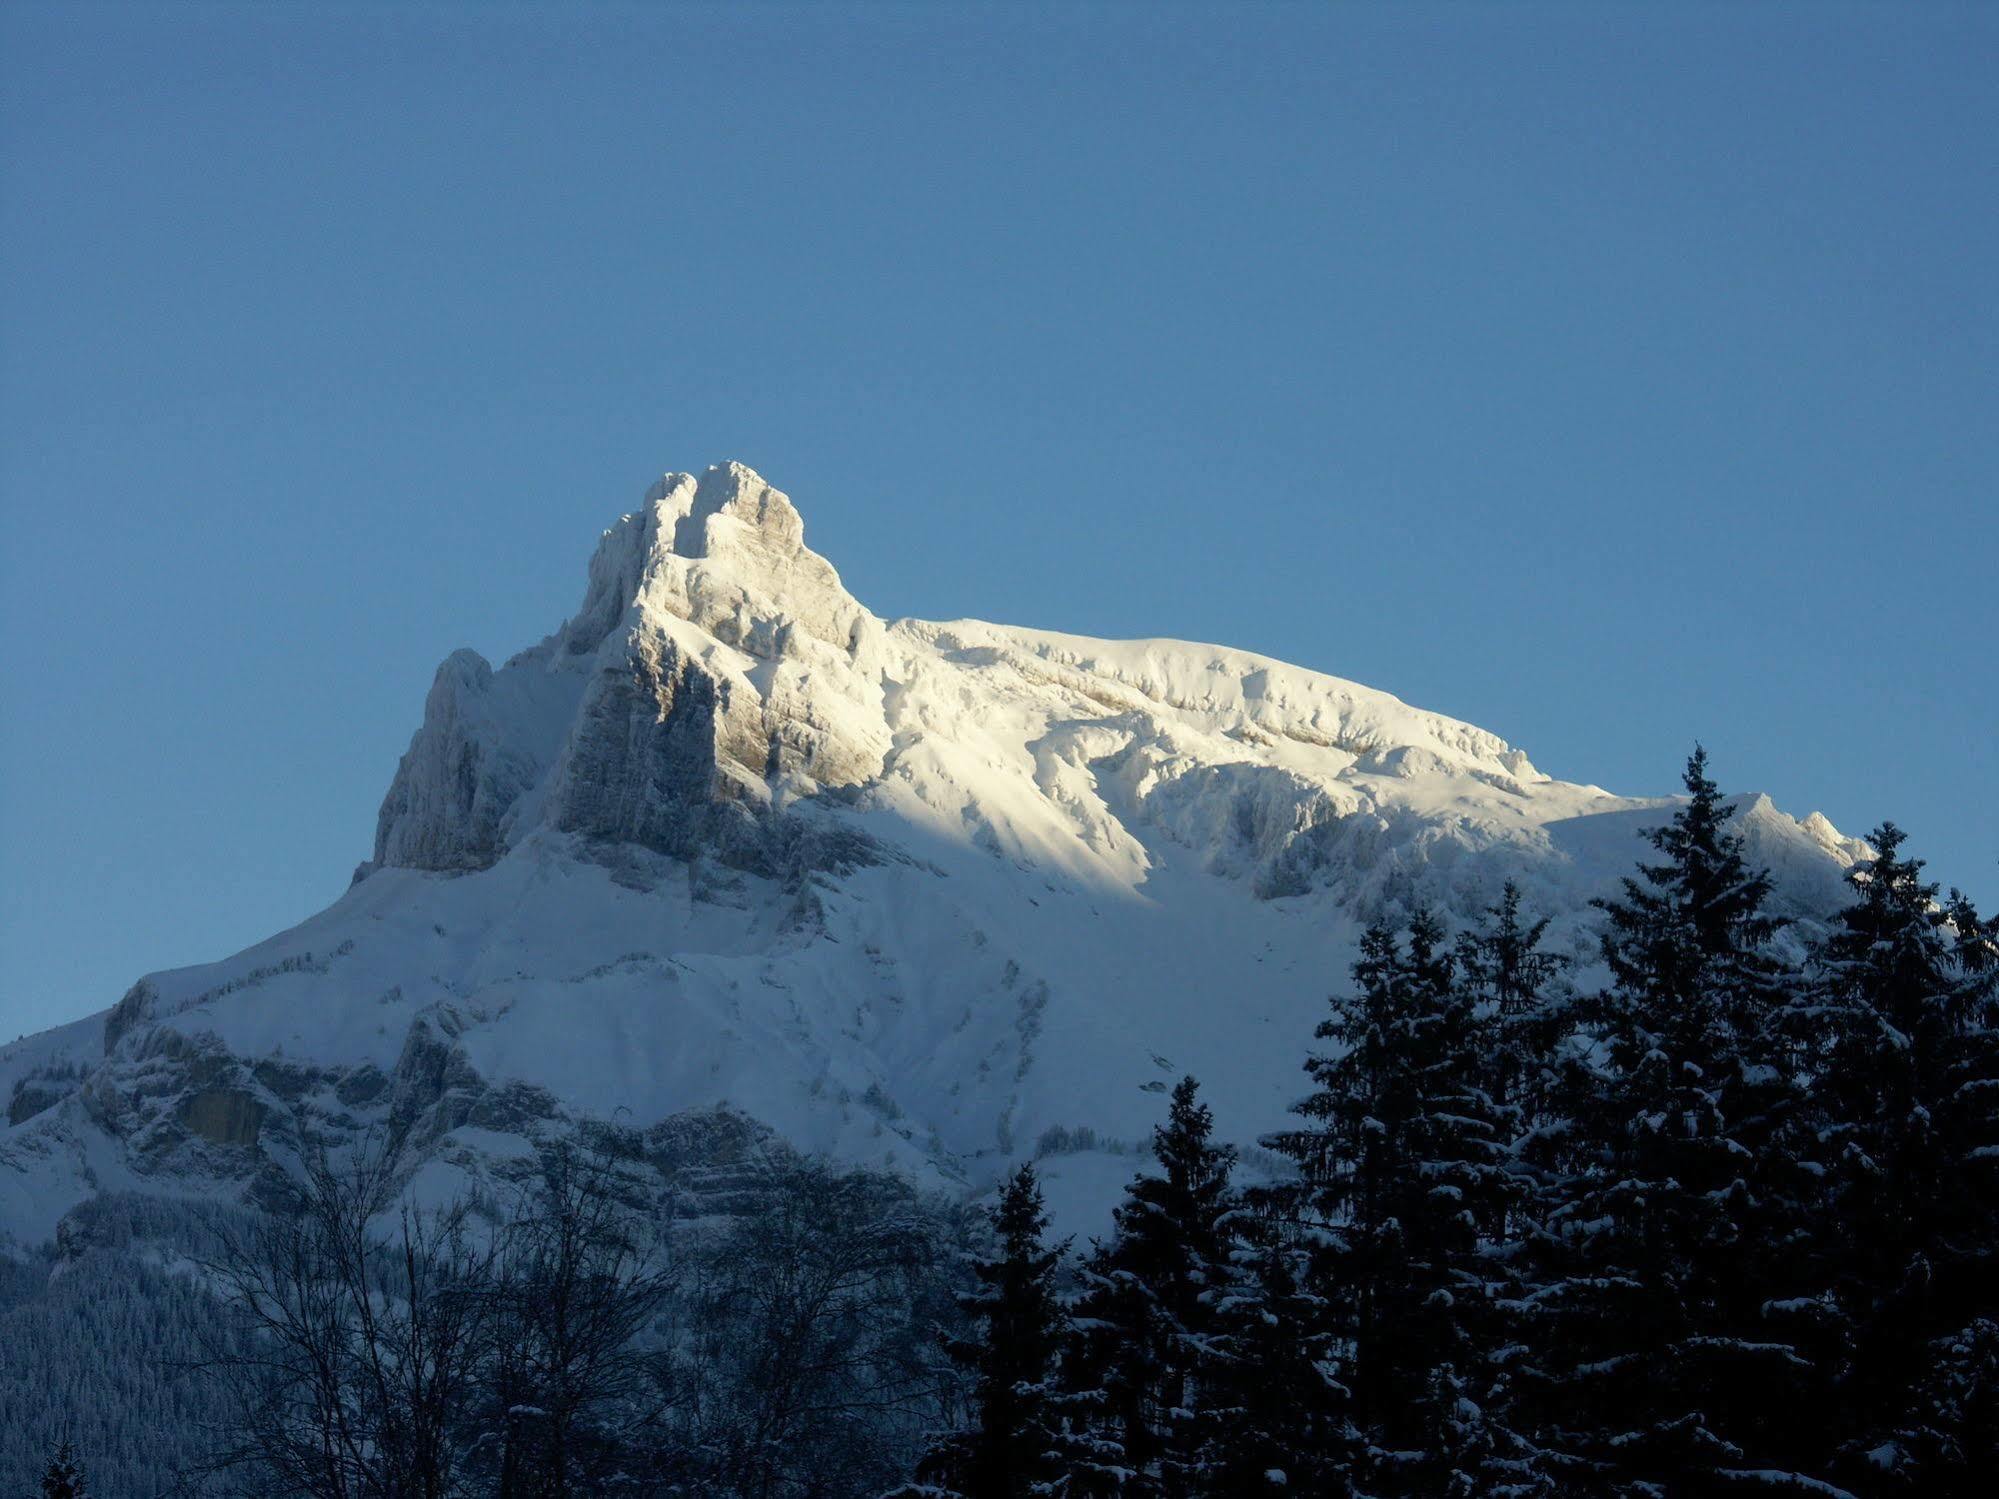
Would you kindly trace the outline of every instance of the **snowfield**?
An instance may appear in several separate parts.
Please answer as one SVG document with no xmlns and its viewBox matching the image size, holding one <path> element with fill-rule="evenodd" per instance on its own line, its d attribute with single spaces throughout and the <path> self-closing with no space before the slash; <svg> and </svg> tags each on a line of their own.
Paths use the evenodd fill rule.
<svg viewBox="0 0 1999 1499">
<path fill-rule="evenodd" d="M 1165 640 L 1109 642 L 972 621 L 881 621 L 845 591 L 785 496 L 734 464 L 664 478 L 602 537 L 577 616 L 497 670 L 468 650 L 446 660 L 383 804 L 374 852 L 342 899 L 294 929 L 215 964 L 148 975 L 109 1011 L 0 1049 L 0 1246 L 45 1242 L 74 1206 L 100 1191 L 236 1196 L 305 1146 L 393 1123 L 409 1130 L 425 1190 L 448 1191 L 588 1118 L 648 1131 L 671 1116 L 719 1108 L 751 1116 L 803 1148 L 900 1168 L 951 1191 L 982 1192 L 1018 1159 L 1038 1156 L 1062 1228 L 1095 1230 L 1181 1072 L 1198 1074 L 1224 1135 L 1246 1143 L 1279 1123 L 1315 1026 L 1368 918 L 1428 904 L 1455 921 L 1477 913 L 1511 878 L 1567 946 L 1584 942 L 1586 903 L 1628 871 L 1669 802 L 1554 781 L 1496 736 L 1351 682 L 1227 648 Z M 1758 795 L 1740 803 L 1751 855 L 1776 870 L 1782 907 L 1810 917 L 1842 903 L 1841 873 L 1867 850 L 1816 815 L 1796 822 Z"/>
</svg>

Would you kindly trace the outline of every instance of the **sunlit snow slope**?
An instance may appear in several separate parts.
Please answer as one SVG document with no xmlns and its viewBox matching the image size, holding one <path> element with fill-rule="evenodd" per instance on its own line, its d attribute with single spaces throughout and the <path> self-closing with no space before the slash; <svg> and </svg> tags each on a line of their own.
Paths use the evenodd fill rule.
<svg viewBox="0 0 1999 1499">
<path fill-rule="evenodd" d="M 1627 871 L 1664 805 L 1552 780 L 1495 736 L 1352 683 L 1239 651 L 1175 641 L 1108 642 L 976 622 L 880 621 L 809 548 L 793 504 L 746 467 L 666 476 L 601 539 L 577 616 L 497 670 L 468 650 L 445 661 L 381 811 L 374 852 L 343 899 L 300 926 L 220 963 L 147 976 L 107 1013 L 0 1049 L 0 1244 L 37 1242 L 97 1190 L 236 1194 L 293 1160 L 305 1141 L 394 1125 L 441 1181 L 474 1174 L 593 1117 L 643 1130 L 670 1116 L 723 1107 L 800 1144 L 981 1190 L 1012 1160 L 1042 1155 L 1058 1210 L 1075 1214 L 1128 1172 L 1175 1076 L 1198 1073 L 1226 1133 L 1244 1141 L 1275 1124 L 1300 1085 L 1299 1062 L 1366 918 L 1426 903 L 1463 920 L 1514 879 L 1564 942 L 1580 942 L 1585 903 Z M 1815 815 L 1798 824 L 1759 796 L 1744 800 L 1742 826 L 1795 910 L 1826 912 L 1860 847 Z"/>
</svg>

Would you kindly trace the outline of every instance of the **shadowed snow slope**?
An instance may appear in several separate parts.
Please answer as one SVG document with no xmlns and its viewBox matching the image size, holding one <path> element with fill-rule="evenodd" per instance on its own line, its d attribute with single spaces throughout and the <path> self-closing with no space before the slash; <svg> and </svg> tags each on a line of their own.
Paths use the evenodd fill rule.
<svg viewBox="0 0 1999 1499">
<path fill-rule="evenodd" d="M 233 959 L 145 977 L 107 1013 L 0 1049 L 0 1244 L 39 1242 L 86 1196 L 118 1189 L 189 1195 L 251 1191 L 311 1140 L 403 1129 L 438 1191 L 482 1175 L 587 1119 L 616 1119 L 642 1140 L 676 1114 L 722 1108 L 760 1120 L 799 1145 L 981 1191 L 1014 1159 L 1042 1154 L 1057 1212 L 1084 1227 L 1162 1111 L 1161 1093 L 1182 1070 L 1200 1074 L 1225 1132 L 1244 1141 L 1279 1123 L 1328 992 L 1342 985 L 1361 923 L 1425 903 L 1458 921 L 1490 903 L 1510 877 L 1566 943 L 1581 942 L 1587 899 L 1614 886 L 1669 805 L 1551 780 L 1496 736 L 1358 685 L 1239 651 L 1167 640 L 1110 642 L 975 622 L 880 621 L 847 593 L 784 495 L 735 463 L 663 479 L 601 538 L 577 616 L 499 669 L 467 650 L 444 662 L 380 812 L 373 857 L 333 907 Z M 1841 900 L 1840 874 L 1863 850 L 1816 815 L 1799 824 L 1756 796 L 1742 801 L 1742 825 L 1793 911 L 1821 915 Z"/>
</svg>

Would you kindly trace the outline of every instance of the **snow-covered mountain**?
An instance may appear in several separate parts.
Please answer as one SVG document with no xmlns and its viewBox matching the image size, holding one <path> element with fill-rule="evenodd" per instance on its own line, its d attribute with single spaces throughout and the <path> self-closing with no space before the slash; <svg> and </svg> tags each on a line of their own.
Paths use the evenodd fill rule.
<svg viewBox="0 0 1999 1499">
<path fill-rule="evenodd" d="M 293 1156 L 305 1138 L 403 1124 L 441 1186 L 480 1173 L 585 1120 L 616 1120 L 652 1143 L 695 1122 L 765 1125 L 799 1145 L 978 1191 L 1013 1160 L 1039 1154 L 1058 1214 L 1088 1219 L 1109 1201 L 1181 1071 L 1199 1074 L 1225 1134 L 1247 1141 L 1279 1122 L 1328 992 L 1341 986 L 1363 921 L 1424 902 L 1462 920 L 1514 879 L 1564 942 L 1581 942 L 1586 901 L 1627 872 L 1666 803 L 1552 780 L 1496 736 L 1347 681 L 1226 648 L 1164 640 L 1110 642 L 970 621 L 882 621 L 847 592 L 785 496 L 741 464 L 664 477 L 601 538 L 576 617 L 498 669 L 468 650 L 445 661 L 381 809 L 373 853 L 341 900 L 301 925 L 220 963 L 145 976 L 109 1011 L 0 1049 L 0 1245 L 44 1241 L 76 1204 L 101 1191 L 234 1195 Z M 1793 910 L 1823 914 L 1862 847 L 1815 814 L 1800 823 L 1751 796 L 1740 823 Z"/>
</svg>

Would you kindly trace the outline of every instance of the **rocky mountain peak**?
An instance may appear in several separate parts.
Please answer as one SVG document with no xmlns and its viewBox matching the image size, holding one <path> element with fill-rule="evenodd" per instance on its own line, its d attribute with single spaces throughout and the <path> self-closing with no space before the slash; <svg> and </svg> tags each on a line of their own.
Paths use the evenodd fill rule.
<svg viewBox="0 0 1999 1499">
<path fill-rule="evenodd" d="M 880 623 L 846 591 L 832 565 L 805 545 L 803 521 L 789 498 L 744 464 L 728 462 L 700 474 L 669 472 L 650 486 L 640 507 L 604 532 L 592 561 L 583 605 L 558 632 L 495 672 L 474 652 L 458 652 L 438 671 L 420 728 L 380 811 L 374 863 L 457 870 L 488 867 L 535 825 L 684 855 L 702 847 L 755 864 L 761 862 L 760 816 L 776 797 L 864 781 L 879 772 L 889 739 L 881 711 Z"/>
<path fill-rule="evenodd" d="M 736 1108 L 799 1144 L 976 1185 L 1031 1152 L 1075 1200 L 1098 1200 L 1127 1174 L 1172 1077 L 1195 1065 L 1245 1139 L 1285 1122 L 1282 1090 L 1365 923 L 1427 909 L 1451 921 L 1475 920 L 1510 881 L 1564 949 L 1590 960 L 1590 898 L 1615 889 L 1670 804 L 1555 780 L 1501 738 L 1364 685 L 1227 647 L 1167 639 L 1104 640 L 971 620 L 879 622 L 811 549 L 792 502 L 746 466 L 664 475 L 600 540 L 577 615 L 497 669 L 471 650 L 446 658 L 381 809 L 373 860 L 331 909 L 223 963 L 145 977 L 108 1015 L 0 1050 L 0 1237 L 35 1243 L 92 1191 L 243 1182 L 302 1140 L 393 1124 L 434 1153 L 429 1169 L 472 1172 L 594 1116 L 650 1126 L 690 1109 Z M 1799 825 L 1762 797 L 1742 797 L 1737 816 L 1753 860 L 1776 871 L 1779 909 L 1809 922 L 1845 901 L 1844 870 L 1867 851 L 1818 817 Z"/>
<path fill-rule="evenodd" d="M 603 534 L 592 563 L 584 604 L 556 638 L 568 655 L 594 652 L 634 607 L 704 625 L 736 619 L 735 629 L 755 645 L 758 639 L 744 628 L 753 614 L 773 624 L 780 619 L 804 619 L 829 643 L 848 646 L 855 617 L 866 612 L 845 592 L 831 563 L 805 546 L 803 521 L 789 497 L 741 462 L 724 462 L 699 475 L 669 471 L 649 487 L 640 509 L 624 516 Z"/>
<path fill-rule="evenodd" d="M 803 521 L 790 499 L 746 465 L 733 461 L 711 466 L 698 480 L 684 472 L 665 475 L 647 491 L 647 506 L 664 507 L 673 516 L 672 551 L 685 559 L 709 555 L 708 531 L 711 520 L 720 515 L 754 533 L 757 543 L 784 560 L 793 560 L 805 553 Z M 727 531 L 724 527 L 723 546 L 727 545 Z"/>
</svg>

